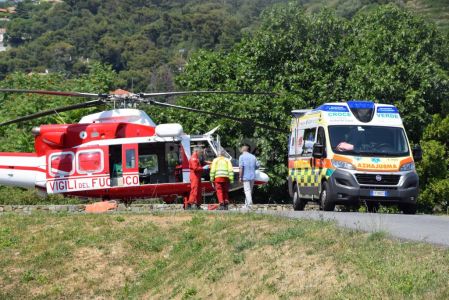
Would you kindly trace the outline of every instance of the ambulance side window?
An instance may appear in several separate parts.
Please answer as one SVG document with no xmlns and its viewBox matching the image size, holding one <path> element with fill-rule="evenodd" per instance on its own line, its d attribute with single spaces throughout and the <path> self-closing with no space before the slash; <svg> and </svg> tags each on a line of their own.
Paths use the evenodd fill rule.
<svg viewBox="0 0 449 300">
<path fill-rule="evenodd" d="M 294 128 L 291 132 L 289 140 L 289 156 L 293 156 L 297 155 L 299 151 L 297 149 L 297 140 L 298 140 L 297 136 L 298 132 L 297 128 Z"/>
<path fill-rule="evenodd" d="M 289 148 L 288 146 L 289 152 L 289 156 L 294 156 L 295 154 L 295 138 L 294 131 L 292 131 L 289 137 Z"/>
<path fill-rule="evenodd" d="M 327 153 L 326 150 L 326 140 L 325 131 L 323 127 L 319 127 L 318 129 L 317 140 L 317 144 L 323 145 L 325 150 L 325 153 Z"/>
<path fill-rule="evenodd" d="M 300 129 L 297 127 L 294 131 L 294 148 L 293 155 L 297 156 L 301 156 L 303 152 L 304 140 L 304 129 Z"/>
<path fill-rule="evenodd" d="M 304 130 L 304 134 L 303 139 L 304 140 L 303 147 L 302 156 L 309 157 L 312 155 L 313 150 L 313 146 L 315 142 L 316 132 L 316 127 L 314 128 L 308 128 Z"/>
<path fill-rule="evenodd" d="M 323 127 L 319 127 L 318 131 L 317 142 L 318 144 L 326 146 L 325 132 Z"/>
</svg>

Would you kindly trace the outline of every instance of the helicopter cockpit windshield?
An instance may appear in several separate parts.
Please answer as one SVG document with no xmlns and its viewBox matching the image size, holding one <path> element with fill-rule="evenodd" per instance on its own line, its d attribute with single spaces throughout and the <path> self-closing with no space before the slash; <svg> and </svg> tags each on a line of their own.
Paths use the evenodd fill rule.
<svg viewBox="0 0 449 300">
<path fill-rule="evenodd" d="M 194 148 L 198 147 L 204 150 L 204 159 L 206 163 L 211 163 L 213 159 L 217 157 L 218 153 L 218 151 L 223 150 L 224 150 L 225 157 L 232 160 L 233 159 L 231 155 L 223 148 L 222 148 L 220 144 L 219 139 L 215 140 L 210 136 L 191 136 L 191 150 L 193 151 Z"/>
</svg>

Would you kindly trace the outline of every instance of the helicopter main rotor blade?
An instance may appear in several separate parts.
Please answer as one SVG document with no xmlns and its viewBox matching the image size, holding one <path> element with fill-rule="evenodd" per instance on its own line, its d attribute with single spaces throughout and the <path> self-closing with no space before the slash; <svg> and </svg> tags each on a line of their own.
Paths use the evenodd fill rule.
<svg viewBox="0 0 449 300">
<path fill-rule="evenodd" d="M 76 104 L 47 110 L 36 113 L 21 117 L 11 120 L 0 123 L 0 126 L 10 125 L 11 124 L 18 123 L 35 119 L 45 116 L 73 110 L 98 106 L 106 103 L 104 102 L 106 101 L 99 99 L 95 100 L 93 100 L 86 102 Z"/>
<path fill-rule="evenodd" d="M 177 92 L 167 92 L 145 93 L 139 93 L 138 95 L 143 98 L 148 98 L 162 96 L 176 96 L 191 95 L 212 94 L 225 94 L 246 95 L 264 95 L 275 96 L 278 94 L 274 93 L 262 92 L 240 91 L 179 91 Z"/>
<path fill-rule="evenodd" d="M 109 94 L 97 94 L 93 93 L 75 92 L 58 91 L 40 90 L 15 89 L 0 89 L 0 93 L 17 93 L 34 94 L 47 95 L 60 96 L 73 97 L 94 98 L 107 98 Z"/>
<path fill-rule="evenodd" d="M 157 101 L 153 100 L 147 100 L 146 102 L 154 105 L 173 108 L 204 114 L 210 115 L 221 118 L 233 120 L 241 123 L 245 124 L 249 123 L 259 127 L 282 133 L 285 133 L 285 131 L 276 127 L 269 126 L 269 125 L 257 122 L 250 119 L 235 117 L 228 115 L 220 113 L 213 112 L 182 106 Z"/>
</svg>

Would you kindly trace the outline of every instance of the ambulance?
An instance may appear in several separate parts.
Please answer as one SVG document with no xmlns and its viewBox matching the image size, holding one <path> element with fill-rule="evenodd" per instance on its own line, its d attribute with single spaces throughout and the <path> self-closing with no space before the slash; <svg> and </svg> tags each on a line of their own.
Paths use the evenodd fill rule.
<svg viewBox="0 0 449 300">
<path fill-rule="evenodd" d="M 313 110 L 292 110 L 291 132 L 289 142 L 288 165 L 289 169 L 288 182 L 289 191 L 295 210 L 303 210 L 308 201 L 317 202 L 322 210 L 333 211 L 336 205 L 343 205 L 349 207 L 365 204 L 370 211 L 375 211 L 379 205 L 397 205 L 406 214 L 416 214 L 416 203 L 419 190 L 419 180 L 415 167 L 415 161 L 419 161 L 422 156 L 421 148 L 417 145 L 412 151 L 398 109 L 392 105 L 376 103 L 369 101 L 349 101 L 345 103 L 326 103 Z"/>
</svg>

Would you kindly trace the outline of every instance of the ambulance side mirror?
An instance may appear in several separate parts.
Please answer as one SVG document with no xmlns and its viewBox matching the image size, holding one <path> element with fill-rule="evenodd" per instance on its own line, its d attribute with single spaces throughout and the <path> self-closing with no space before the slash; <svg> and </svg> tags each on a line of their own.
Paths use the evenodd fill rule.
<svg viewBox="0 0 449 300">
<path fill-rule="evenodd" d="M 312 154 L 313 158 L 321 159 L 325 157 L 325 146 L 321 144 L 315 143 L 313 146 L 313 150 Z"/>
<path fill-rule="evenodd" d="M 413 158 L 415 162 L 420 162 L 422 159 L 422 149 L 420 145 L 415 145 L 413 148 Z"/>
</svg>

